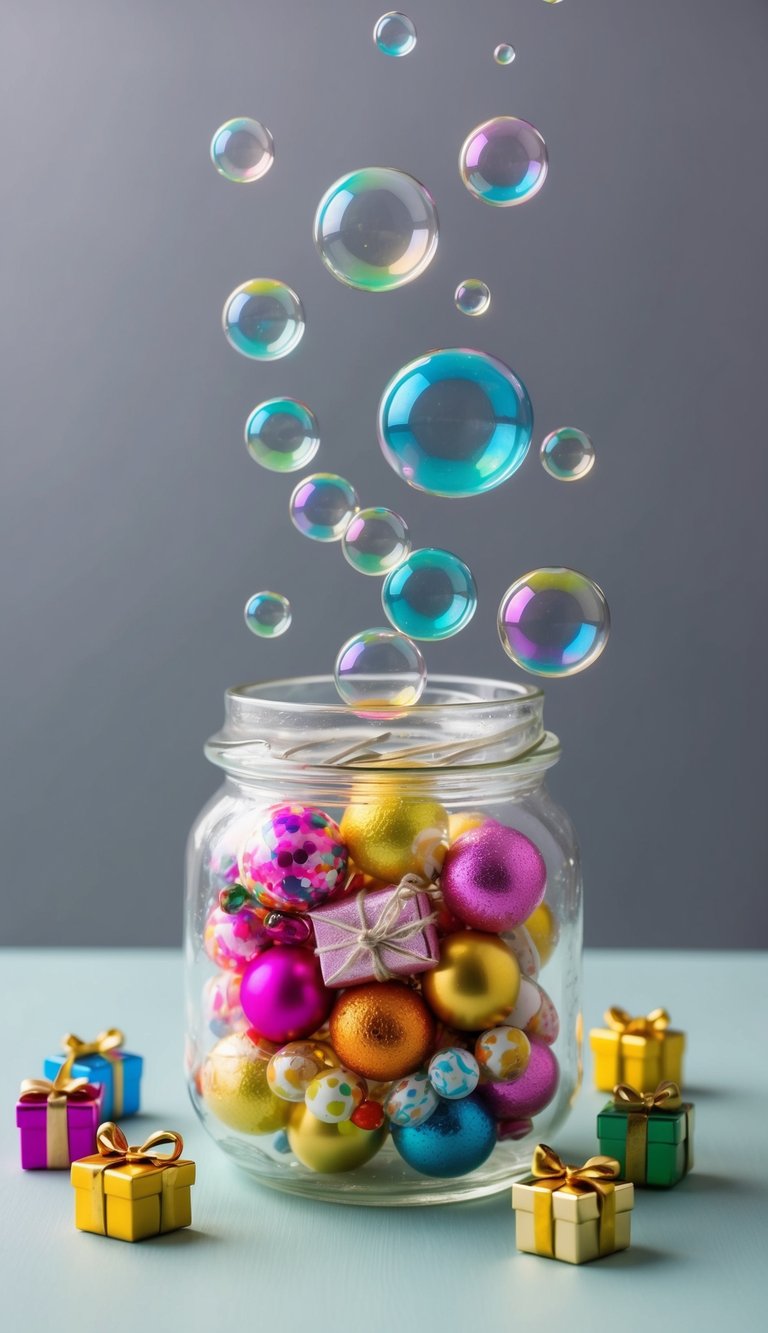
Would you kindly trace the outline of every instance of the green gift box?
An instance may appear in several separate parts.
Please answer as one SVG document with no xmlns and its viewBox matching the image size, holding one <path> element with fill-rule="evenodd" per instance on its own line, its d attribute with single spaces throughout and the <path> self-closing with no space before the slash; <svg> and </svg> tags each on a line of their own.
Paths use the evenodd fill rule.
<svg viewBox="0 0 768 1333">
<path fill-rule="evenodd" d="M 692 1103 L 683 1103 L 677 1084 L 661 1083 L 654 1093 L 645 1094 L 627 1085 L 617 1085 L 613 1098 L 597 1116 L 597 1129 L 601 1153 L 619 1160 L 621 1177 L 637 1185 L 662 1188 L 674 1187 L 693 1166 L 693 1131 L 694 1109 Z"/>
</svg>

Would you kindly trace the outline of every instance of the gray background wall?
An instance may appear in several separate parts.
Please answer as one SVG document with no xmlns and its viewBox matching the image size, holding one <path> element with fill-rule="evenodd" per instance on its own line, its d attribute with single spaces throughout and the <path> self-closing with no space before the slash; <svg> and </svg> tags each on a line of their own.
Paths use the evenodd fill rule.
<svg viewBox="0 0 768 1333">
<path fill-rule="evenodd" d="M 587 886 L 587 940 L 600 945 L 750 946 L 765 942 L 765 260 L 768 7 L 763 0 L 568 0 L 554 7 L 537 0 L 412 0 L 420 41 L 411 58 L 390 62 L 376 53 L 369 34 L 383 0 L 3 0 L 3 238 L 2 751 L 3 940 L 16 943 L 168 943 L 179 939 L 182 850 L 187 826 L 218 780 L 201 755 L 202 740 L 219 725 L 224 687 L 244 679 L 328 669 L 342 639 L 379 619 L 376 587 L 347 568 L 338 549 L 310 546 L 286 520 L 291 479 L 265 475 L 245 455 L 242 422 L 259 399 L 288 391 L 312 403 L 325 429 L 321 466 L 351 475 L 366 503 L 389 503 L 405 512 L 419 544 L 448 544 L 473 563 L 482 601 L 471 629 L 427 653 L 433 668 L 506 674 L 493 623 L 500 594 L 517 573 L 541 563 L 568 563 L 591 574 L 607 589 L 615 626 L 605 657 L 585 675 L 548 686 L 547 719 L 565 746 L 553 786 L 581 830 Z M 533 454 L 512 483 L 477 500 L 454 503 L 408 492 L 380 456 L 371 423 L 382 386 L 396 367 L 431 346 L 465 341 L 501 355 L 527 380 L 537 412 L 537 436 L 566 421 L 590 431 L 600 456 L 592 478 L 572 488 L 548 480 Z M 321 191 L 347 168 L 377 163 L 401 166 L 425 181 L 438 200 L 442 229 L 438 257 L 420 282 L 391 296 L 367 297 L 337 285 L 313 253 L 310 220 Z M 471 200 L 456 175 L 457 148 L 471 126 L 495 113 L 521 114 L 541 127 L 551 151 L 548 185 L 526 208 L 490 210 Z M 278 275 L 299 289 L 308 311 L 307 335 L 292 358 L 262 368 L 229 350 L 218 327 L 221 302 L 233 286 L 253 275 Z M 206 155 L 212 130 L 235 114 L 254 114 L 273 129 L 276 166 L 257 186 L 236 188 L 217 177 Z M 282 641 L 263 645 L 247 634 L 240 617 L 247 594 L 266 585 L 291 596 L 296 626 Z M 481 275 L 494 290 L 491 314 L 470 324 L 451 304 L 458 278 Z M 497 69 L 490 53 L 500 39 L 517 46 L 515 65 Z"/>
</svg>

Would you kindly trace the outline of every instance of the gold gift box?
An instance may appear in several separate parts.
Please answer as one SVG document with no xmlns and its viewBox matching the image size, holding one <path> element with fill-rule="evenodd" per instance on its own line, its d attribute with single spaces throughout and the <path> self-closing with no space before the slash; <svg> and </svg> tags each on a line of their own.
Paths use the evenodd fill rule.
<svg viewBox="0 0 768 1333">
<path fill-rule="evenodd" d="M 616 1085 L 622 1083 L 631 1085 L 644 1093 L 653 1091 L 662 1082 L 682 1083 L 682 1064 L 685 1045 L 685 1033 L 669 1027 L 669 1015 L 662 1008 L 642 1017 L 634 1018 L 616 1006 L 605 1014 L 606 1027 L 590 1030 L 590 1045 L 594 1058 L 594 1084 L 599 1091 L 612 1092 Z"/>
<path fill-rule="evenodd" d="M 567 1185 L 553 1191 L 544 1187 L 532 1176 L 513 1184 L 512 1205 L 515 1211 L 517 1248 L 521 1251 L 550 1257 L 572 1264 L 581 1264 L 627 1248 L 630 1244 L 632 1210 L 634 1202 L 634 1187 L 631 1183 L 617 1182 L 614 1187 L 615 1211 L 614 1233 L 610 1249 L 600 1247 L 600 1212 L 603 1202 L 597 1193 L 577 1192 Z M 538 1230 L 536 1211 L 551 1208 L 552 1253 L 541 1246 Z"/>
<path fill-rule="evenodd" d="M 183 1142 L 179 1135 L 163 1131 L 151 1136 L 141 1148 L 130 1148 L 118 1127 L 109 1123 L 101 1126 L 98 1132 L 99 1153 L 77 1160 L 71 1166 L 71 1182 L 75 1191 L 75 1225 L 80 1230 L 134 1242 L 191 1225 L 191 1187 L 195 1181 L 195 1163 L 179 1157 Z M 174 1143 L 174 1154 L 167 1157 L 153 1154 L 151 1150 L 164 1142 Z"/>
</svg>

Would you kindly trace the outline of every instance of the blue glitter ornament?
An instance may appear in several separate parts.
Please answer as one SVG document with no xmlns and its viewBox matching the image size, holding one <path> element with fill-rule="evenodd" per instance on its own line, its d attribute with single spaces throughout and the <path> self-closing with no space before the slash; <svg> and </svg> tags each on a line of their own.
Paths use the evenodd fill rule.
<svg viewBox="0 0 768 1333">
<path fill-rule="evenodd" d="M 392 1140 L 401 1157 L 414 1169 L 428 1176 L 444 1178 L 465 1175 L 482 1165 L 490 1155 L 496 1143 L 496 1121 L 477 1096 L 474 1094 L 456 1101 L 442 1101 L 425 1122 L 403 1127 L 391 1121 Z"/>
<path fill-rule="evenodd" d="M 459 557 L 450 552 L 434 548 L 423 548 L 413 552 L 386 576 L 382 591 L 382 604 L 388 618 L 397 630 L 413 639 L 432 641 L 447 638 L 457 633 L 469 623 L 475 611 L 477 603 L 476 585 L 470 569 Z"/>
</svg>

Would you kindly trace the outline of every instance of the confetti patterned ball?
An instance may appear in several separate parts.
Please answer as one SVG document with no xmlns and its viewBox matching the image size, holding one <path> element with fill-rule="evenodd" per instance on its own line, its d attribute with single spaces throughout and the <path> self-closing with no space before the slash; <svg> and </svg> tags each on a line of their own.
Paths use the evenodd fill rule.
<svg viewBox="0 0 768 1333">
<path fill-rule="evenodd" d="M 325 901 L 345 878 L 347 865 L 347 851 L 335 822 L 318 807 L 299 804 L 286 804 L 266 810 L 245 839 L 239 858 L 242 881 L 254 894 L 263 907 L 272 909 L 305 912 Z"/>
<path fill-rule="evenodd" d="M 289 1105 L 274 1096 L 267 1083 L 267 1061 L 260 1046 L 254 1043 L 247 1033 L 225 1036 L 211 1051 L 202 1069 L 200 1082 L 202 1094 L 207 1105 L 216 1117 L 232 1128 L 246 1134 L 267 1134 L 279 1130 L 286 1124 L 290 1111 Z"/>
<path fill-rule="evenodd" d="M 410 799 L 394 796 L 362 802 L 353 800 L 346 810 L 341 821 L 341 837 L 358 869 L 386 883 L 397 884 L 404 875 L 410 872 L 432 878 L 440 869 L 445 853 L 448 817 L 442 805 L 431 799 Z"/>
<path fill-rule="evenodd" d="M 449 1047 L 435 1054 L 429 1064 L 429 1079 L 436 1093 L 442 1098 L 456 1100 L 469 1096 L 476 1089 L 480 1076 L 480 1068 L 478 1062 L 471 1053 L 458 1047 Z"/>
<path fill-rule="evenodd" d="M 530 1058 L 531 1046 L 527 1035 L 520 1029 L 510 1026 L 498 1026 L 480 1034 L 475 1045 L 475 1054 L 479 1065 L 486 1076 L 493 1080 L 505 1079 L 510 1080 L 520 1076 L 525 1071 Z"/>
<path fill-rule="evenodd" d="M 318 1119 L 326 1123 L 333 1124 L 350 1120 L 354 1112 L 366 1097 L 366 1086 L 364 1080 L 344 1069 L 337 1067 L 319 1073 L 310 1083 L 305 1092 L 305 1103 L 308 1110 Z"/>
<path fill-rule="evenodd" d="M 521 971 L 524 975 L 534 979 L 538 976 L 541 964 L 538 952 L 528 931 L 524 925 L 520 925 L 503 933 L 503 938 L 517 958 Z"/>
<path fill-rule="evenodd" d="M 476 1093 L 455 1101 L 441 1101 L 434 1112 L 425 1123 L 406 1126 L 392 1125 L 392 1138 L 397 1151 L 411 1167 L 425 1175 L 444 1178 L 464 1175 L 482 1165 L 491 1154 L 497 1139 L 496 1125 L 493 1116 Z"/>
<path fill-rule="evenodd" d="M 439 1100 L 426 1072 L 418 1072 L 397 1082 L 391 1090 L 384 1104 L 385 1113 L 394 1124 L 401 1126 L 415 1125 L 426 1121 L 437 1108 Z"/>
<path fill-rule="evenodd" d="M 553 1045 L 558 1038 L 560 1027 L 559 1016 L 552 1000 L 545 990 L 540 986 L 538 986 L 541 1001 L 539 1009 L 528 1024 L 528 1032 L 540 1038 L 549 1045 Z"/>
<path fill-rule="evenodd" d="M 297 1041 L 286 1044 L 270 1058 L 267 1070 L 267 1078 L 270 1089 L 278 1097 L 289 1102 L 300 1102 L 304 1100 L 306 1089 L 323 1068 L 334 1063 L 335 1058 L 330 1048 L 319 1043 L 308 1041 Z"/>
<path fill-rule="evenodd" d="M 530 1059 L 525 1071 L 514 1080 L 491 1081 L 481 1084 L 477 1092 L 494 1116 L 500 1120 L 505 1120 L 530 1117 L 538 1113 L 551 1102 L 556 1092 L 559 1080 L 559 1066 L 552 1049 L 536 1037 L 532 1037 Z"/>
<path fill-rule="evenodd" d="M 270 361 L 284 357 L 294 350 L 303 336 L 305 325 L 304 311 L 298 295 L 283 282 L 271 279 L 256 278 L 244 283 L 232 292 L 225 303 L 222 318 L 223 330 L 228 341 L 234 349 L 250 359 Z"/>
<path fill-rule="evenodd" d="M 216 906 L 209 912 L 204 931 L 204 947 L 209 958 L 220 968 L 234 972 L 242 972 L 250 962 L 270 945 L 271 941 L 260 916 L 249 906 L 234 914 L 226 913 Z"/>
<path fill-rule="evenodd" d="M 202 1007 L 203 1017 L 212 1032 L 217 1036 L 222 1037 L 232 1032 L 244 1031 L 248 1026 L 240 1002 L 241 974 L 230 971 L 224 971 L 208 979 L 203 986 Z"/>
<path fill-rule="evenodd" d="M 459 164 L 461 177 L 468 190 L 478 199 L 493 206 L 507 207 L 524 203 L 533 197 L 543 186 L 548 170 L 548 156 L 545 142 L 538 130 L 525 120 L 511 116 L 498 116 L 477 126 L 468 136 L 461 149 Z"/>
<path fill-rule="evenodd" d="M 434 1023 L 424 1002 L 416 991 L 399 982 L 367 983 L 347 989 L 336 1001 L 330 1019 L 330 1032 L 332 1045 L 343 1065 L 368 1079 L 380 1081 L 399 1079 L 422 1066 L 433 1042 Z"/>
</svg>

